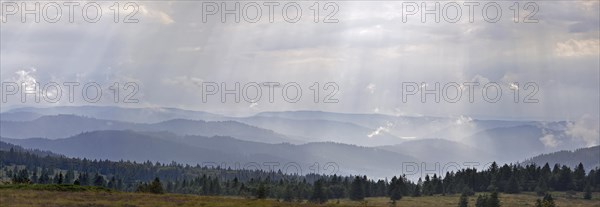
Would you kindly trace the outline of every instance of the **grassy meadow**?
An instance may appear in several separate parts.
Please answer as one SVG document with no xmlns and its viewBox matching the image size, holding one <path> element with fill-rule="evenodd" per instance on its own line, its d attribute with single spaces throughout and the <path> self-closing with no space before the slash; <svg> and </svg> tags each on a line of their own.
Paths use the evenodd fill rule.
<svg viewBox="0 0 600 207">
<path fill-rule="evenodd" d="M 315 204 L 304 202 L 300 203 L 296 202 L 290 203 L 273 200 L 261 200 L 232 197 L 219 197 L 173 194 L 153 194 L 118 192 L 100 188 L 61 186 L 53 186 L 31 186 L 27 187 L 21 186 L 0 186 L 0 206 L 13 207 L 39 206 L 50 207 L 73 207 L 77 206 L 98 207 L 152 207 L 173 206 L 184 207 L 188 206 L 235 207 L 265 207 L 269 206 L 276 207 L 302 207 L 337 206 L 360 207 L 364 206 L 379 207 L 390 207 L 389 198 L 369 198 L 362 202 L 346 200 L 331 200 L 325 204 Z M 405 197 L 398 201 L 396 206 L 423 207 L 457 206 L 459 195 L 450 195 L 446 196 L 410 197 Z M 558 207 L 600 207 L 600 193 L 595 193 L 591 201 L 582 199 L 582 192 L 570 196 L 562 191 L 552 193 Z M 524 193 L 516 195 L 500 194 L 501 205 L 506 207 L 529 206 L 534 206 L 537 196 L 532 193 Z M 474 206 L 476 196 L 470 196 L 469 206 Z"/>
</svg>

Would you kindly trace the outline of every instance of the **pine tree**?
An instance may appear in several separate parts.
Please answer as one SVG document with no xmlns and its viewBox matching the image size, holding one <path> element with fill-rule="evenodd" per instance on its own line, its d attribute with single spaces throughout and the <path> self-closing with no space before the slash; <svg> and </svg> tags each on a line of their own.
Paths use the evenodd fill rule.
<svg viewBox="0 0 600 207">
<path fill-rule="evenodd" d="M 535 188 L 535 192 L 536 192 L 538 196 L 542 196 L 546 194 L 548 190 L 548 185 L 547 187 L 546 179 L 545 177 L 541 177 L 538 182 L 537 186 Z"/>
<path fill-rule="evenodd" d="M 421 195 L 421 187 L 420 182 L 421 184 L 421 179 L 419 179 L 419 181 L 413 190 L 412 196 L 415 197 L 420 197 Z"/>
<path fill-rule="evenodd" d="M 486 195 L 479 195 L 476 201 L 475 207 L 487 207 L 488 200 L 488 196 Z"/>
<path fill-rule="evenodd" d="M 108 183 L 107 187 L 111 189 L 115 189 L 116 181 L 115 177 L 113 176 Z"/>
<path fill-rule="evenodd" d="M 466 193 L 462 193 L 460 197 L 458 207 L 468 207 L 468 197 Z"/>
<path fill-rule="evenodd" d="M 315 182 L 313 185 L 313 193 L 310 199 L 313 202 L 322 204 L 323 203 L 327 202 L 327 196 L 324 191 L 323 186 L 323 182 L 325 182 L 321 179 L 320 179 L 316 181 Z"/>
<path fill-rule="evenodd" d="M 391 180 L 388 191 L 388 196 L 389 196 L 391 201 L 395 203 L 395 201 L 400 200 L 402 197 L 402 186 L 401 182 L 403 182 L 401 177 L 399 180 L 395 175 Z"/>
<path fill-rule="evenodd" d="M 105 181 L 104 177 L 97 173 L 96 174 L 94 180 L 94 186 L 98 186 L 102 187 L 105 186 Z"/>
<path fill-rule="evenodd" d="M 520 193 L 520 189 L 519 184 L 516 178 L 515 179 L 516 175 L 514 175 L 510 177 L 508 184 L 506 187 L 505 192 L 509 194 L 516 194 Z"/>
<path fill-rule="evenodd" d="M 87 172 L 83 172 L 85 173 L 80 173 L 78 179 L 80 185 L 85 186 L 86 186 L 90 184 L 90 180 L 89 173 Z"/>
<path fill-rule="evenodd" d="M 75 178 L 74 171 L 71 169 L 69 169 L 66 174 L 65 176 L 64 183 L 68 184 L 72 184 L 74 181 L 74 176 Z"/>
<path fill-rule="evenodd" d="M 357 176 L 356 176 L 354 180 L 351 184 L 350 195 L 350 199 L 355 201 L 359 201 L 364 200 L 365 194 L 364 189 L 361 178 Z"/>
<path fill-rule="evenodd" d="M 292 202 L 294 198 L 292 186 L 291 185 L 287 185 L 285 188 L 283 196 L 283 200 L 286 202 Z"/>
<path fill-rule="evenodd" d="M 41 174 L 39 178 L 38 183 L 43 184 L 48 184 L 50 180 L 48 170 L 46 169 L 42 169 Z"/>
<path fill-rule="evenodd" d="M 539 199 L 537 199 L 536 202 L 535 207 L 542 207 L 542 201 Z"/>
<path fill-rule="evenodd" d="M 64 180 L 64 178 L 62 172 L 59 172 L 58 177 L 59 178 L 55 179 L 55 182 L 58 184 L 63 184 Z"/>
<path fill-rule="evenodd" d="M 573 179 L 571 171 L 571 169 L 566 166 L 564 166 L 560 169 L 557 183 L 556 190 L 562 191 L 566 191 L 572 189 L 573 187 Z"/>
<path fill-rule="evenodd" d="M 486 207 L 500 207 L 500 199 L 499 201 L 498 193 L 495 191 L 493 191 L 487 201 L 487 203 Z"/>
<path fill-rule="evenodd" d="M 265 199 L 267 196 L 267 189 L 265 185 L 261 182 L 256 190 L 255 195 L 256 198 L 259 199 Z"/>
<path fill-rule="evenodd" d="M 157 177 L 156 176 L 152 183 L 148 186 L 150 188 L 148 189 L 150 193 L 159 194 L 163 194 L 164 192 L 164 190 L 159 178 Z"/>
<path fill-rule="evenodd" d="M 584 192 L 584 196 L 583 198 L 587 200 L 591 200 L 592 196 L 591 188 L 589 184 L 587 184 L 584 190 L 585 194 Z"/>
<path fill-rule="evenodd" d="M 545 198 L 541 201 L 538 199 L 536 203 L 536 207 L 538 206 L 541 207 L 556 207 L 556 204 L 554 202 L 554 198 L 552 198 L 552 195 L 548 194 L 547 194 L 543 197 Z"/>
<path fill-rule="evenodd" d="M 579 191 L 583 191 L 586 183 L 585 176 L 585 170 L 581 162 L 579 164 L 575 169 L 573 172 L 573 180 L 575 188 L 575 190 Z"/>
<path fill-rule="evenodd" d="M 434 195 L 433 194 L 433 190 L 431 181 L 429 175 L 426 175 L 425 177 L 425 181 L 423 183 L 423 187 L 422 192 L 423 190 L 423 195 L 428 196 Z"/>
<path fill-rule="evenodd" d="M 17 172 L 19 173 L 13 175 L 12 182 L 15 183 L 19 184 L 26 183 L 30 183 L 29 174 L 26 168 L 21 170 Z"/>
<path fill-rule="evenodd" d="M 37 171 L 35 168 L 33 171 L 33 176 L 32 174 L 30 181 L 31 179 L 31 183 L 38 183 L 39 180 L 37 175 Z"/>
</svg>

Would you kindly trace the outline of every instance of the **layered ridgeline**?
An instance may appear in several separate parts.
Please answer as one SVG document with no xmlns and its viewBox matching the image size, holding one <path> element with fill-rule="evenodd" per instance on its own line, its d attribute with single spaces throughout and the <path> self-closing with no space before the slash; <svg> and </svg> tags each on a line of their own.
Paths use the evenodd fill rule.
<svg viewBox="0 0 600 207">
<path fill-rule="evenodd" d="M 522 163 L 534 163 L 538 164 L 547 163 L 563 163 L 568 166 L 573 167 L 577 166 L 577 163 L 581 163 L 588 168 L 593 168 L 600 167 L 600 146 L 596 146 L 594 147 L 577 149 L 572 151 L 566 150 L 545 154 L 539 155 L 526 160 Z"/>
<path fill-rule="evenodd" d="M 22 150 L 0 150 L 0 173 L 3 181 L 12 183 L 67 184 L 86 185 L 110 188 L 121 191 L 161 192 L 207 195 L 220 195 L 262 198 L 275 198 L 287 201 L 308 200 L 315 202 L 324 202 L 330 199 L 348 198 L 352 200 L 362 200 L 366 197 L 388 197 L 392 200 L 397 200 L 407 196 L 428 196 L 444 194 L 483 192 L 502 192 L 512 194 L 536 191 L 540 196 L 550 191 L 600 191 L 600 168 L 587 171 L 582 164 L 573 169 L 566 166 L 508 165 L 499 166 L 494 163 L 486 170 L 464 169 L 443 175 L 428 175 L 415 183 L 401 176 L 375 180 L 366 176 L 345 176 L 317 174 L 300 175 L 284 173 L 280 171 L 250 170 L 213 167 L 184 165 L 173 162 L 168 164 L 148 162 L 141 163 L 126 161 L 115 162 L 103 160 L 93 160 L 74 158 L 68 158 L 64 156 L 49 156 L 41 157 Z"/>
<path fill-rule="evenodd" d="M 2 138 L 3 141 L 28 148 L 48 150 L 69 156 L 92 159 L 129 160 L 141 162 L 149 160 L 155 162 L 169 163 L 173 161 L 192 165 L 208 163 L 233 167 L 237 165 L 257 165 L 262 168 L 271 167 L 278 169 L 296 169 L 299 174 L 314 172 L 330 172 L 346 174 L 367 174 L 378 177 L 384 177 L 400 171 L 404 162 L 419 163 L 418 159 L 407 155 L 380 149 L 328 142 L 297 145 L 289 144 L 270 144 L 240 140 L 230 137 L 216 136 L 212 137 L 196 136 L 180 136 L 169 133 L 160 133 L 125 131 L 96 131 L 84 133 L 64 139 L 46 139 L 42 138 L 18 139 Z"/>
<path fill-rule="evenodd" d="M 574 129 L 579 129 L 578 123 L 561 121 L 555 122 L 482 120 L 461 116 L 456 118 L 393 116 L 378 114 L 351 114 L 310 111 L 278 112 L 266 112 L 247 117 L 230 117 L 203 112 L 164 108 L 131 108 L 83 106 L 77 107 L 25 108 L 13 109 L 0 114 L 0 135 L 8 142 L 43 150 L 50 150 L 71 156 L 92 159 L 110 159 L 116 161 L 122 159 L 168 162 L 175 161 L 192 164 L 204 162 L 258 162 L 297 163 L 303 166 L 303 171 L 318 162 L 319 169 L 329 163 L 337 163 L 340 173 L 365 174 L 377 177 L 388 177 L 403 168 L 403 164 L 424 162 L 430 167 L 438 163 L 443 166 L 449 163 L 488 163 L 495 161 L 502 163 L 515 163 L 540 154 L 564 150 L 572 150 L 589 146 L 592 139 L 571 136 Z M 600 162 L 600 157 L 593 157 L 582 163 L 589 169 L 597 166 L 593 160 Z M 557 160 L 561 163 L 572 167 L 578 164 L 577 160 Z M 149 150 L 143 150 L 138 146 L 148 146 Z M 446 173 L 440 168 L 438 173 Z"/>
<path fill-rule="evenodd" d="M 233 121 L 272 131 L 294 141 L 311 142 L 323 142 L 327 141 L 364 146 L 379 146 L 399 144 L 407 140 L 439 138 L 459 142 L 473 146 L 491 148 L 496 147 L 495 142 L 501 142 L 509 136 L 514 137 L 515 145 L 532 148 L 526 152 L 519 151 L 511 154 L 523 154 L 529 157 L 542 153 L 546 153 L 566 149 L 574 149 L 587 146 L 594 143 L 586 143 L 584 138 L 570 136 L 566 131 L 571 127 L 578 127 L 574 122 L 559 121 L 555 122 L 537 121 L 516 121 L 476 119 L 464 116 L 453 117 L 393 116 L 381 114 L 351 114 L 314 111 L 266 112 L 246 117 L 232 117 L 197 111 L 192 111 L 169 108 L 131 108 L 88 106 L 66 106 L 46 108 L 17 108 L 4 112 L 0 118 L 3 121 L 32 121 L 43 116 L 66 114 L 95 118 L 103 121 L 107 120 L 134 123 L 154 124 L 176 119 L 190 120 L 219 121 Z M 210 132 L 199 132 L 182 126 L 176 130 L 188 131 L 189 135 L 211 136 Z M 559 146 L 550 145 L 542 139 L 545 136 L 552 137 Z M 219 132 L 223 136 L 233 136 L 239 139 L 245 138 Z M 169 131 L 169 128 L 153 125 L 159 129 Z M 58 136 L 62 138 L 76 134 L 71 133 Z M 116 128 L 138 130 L 132 127 Z M 7 134 L 2 135 L 7 137 L 18 138 Z M 498 152 L 502 149 L 495 149 L 491 152 Z M 255 134 L 253 130 L 245 134 Z M 22 136 L 27 139 L 33 136 Z M 202 128 L 195 125 L 189 127 Z M 51 138 L 49 134 L 43 137 Z M 23 131 L 16 131 L 17 135 Z M 233 132 L 238 130 L 232 127 Z"/>
<path fill-rule="evenodd" d="M 67 115 L 62 114 L 56 115 L 39 116 L 31 120 L 19 121 L 14 121 L 4 118 L 0 123 L 2 126 L 1 137 L 20 138 L 43 137 L 53 139 L 70 137 L 85 132 L 104 130 L 131 130 L 153 132 L 158 132 L 165 131 L 182 135 L 219 136 L 230 136 L 245 140 L 269 143 L 294 143 L 298 142 L 283 135 L 275 132 L 234 121 L 210 121 L 194 120 L 176 119 L 149 124 L 145 123 L 135 123 L 119 121 L 99 119 L 74 115 Z M 9 112 L 7 116 L 15 116 Z M 20 114 L 25 112 L 14 112 Z M 30 130 L 33 128 L 37 130 Z"/>
</svg>

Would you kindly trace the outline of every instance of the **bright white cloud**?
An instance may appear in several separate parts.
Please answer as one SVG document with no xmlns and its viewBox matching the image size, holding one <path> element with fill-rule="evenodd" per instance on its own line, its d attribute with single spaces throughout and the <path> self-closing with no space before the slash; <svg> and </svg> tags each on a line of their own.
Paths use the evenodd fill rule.
<svg viewBox="0 0 600 207">
<path fill-rule="evenodd" d="M 556 139 L 554 135 L 552 134 L 545 134 L 544 136 L 540 138 L 540 140 L 544 145 L 544 146 L 548 147 L 553 148 L 557 147 L 560 143 L 560 141 Z"/>
<path fill-rule="evenodd" d="M 589 115 L 585 115 L 577 120 L 568 124 L 565 133 L 573 138 L 584 142 L 588 146 L 594 146 L 600 144 L 600 134 L 599 129 L 600 125 L 598 119 L 593 117 Z"/>
<path fill-rule="evenodd" d="M 380 126 L 375 130 L 368 134 L 367 137 L 370 138 L 374 137 L 382 133 L 383 132 L 389 132 L 390 128 L 394 126 L 394 124 L 390 122 L 387 122 L 385 126 Z"/>
<path fill-rule="evenodd" d="M 590 56 L 598 57 L 600 54 L 600 39 L 588 39 L 582 40 L 570 39 L 565 41 L 556 43 L 554 50 L 557 56 L 569 57 Z"/>
</svg>

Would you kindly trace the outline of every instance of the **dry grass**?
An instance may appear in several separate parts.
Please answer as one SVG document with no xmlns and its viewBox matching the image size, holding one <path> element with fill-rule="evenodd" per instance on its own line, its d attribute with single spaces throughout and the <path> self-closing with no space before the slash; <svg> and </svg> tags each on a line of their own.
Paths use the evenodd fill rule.
<svg viewBox="0 0 600 207">
<path fill-rule="evenodd" d="M 346 200 L 337 201 L 332 199 L 328 204 L 321 205 L 302 203 L 286 203 L 273 200 L 257 200 L 229 197 L 216 197 L 174 194 L 166 194 L 162 195 L 118 192 L 102 192 L 98 191 L 72 192 L 8 189 L 0 189 L 0 206 L 15 207 L 29 206 L 60 207 L 85 206 L 88 207 L 153 207 L 174 206 L 181 207 L 192 206 L 223 207 L 227 206 L 244 207 L 264 206 L 283 207 L 306 207 L 329 206 L 377 206 L 386 207 L 390 206 L 388 198 L 370 198 L 363 202 L 357 202 Z M 396 206 L 412 206 L 410 207 L 431 206 L 437 207 L 446 206 L 457 206 L 458 199 L 458 195 L 451 196 L 442 196 L 420 197 L 416 198 L 410 197 L 405 197 L 397 202 Z M 562 207 L 596 207 L 600 206 L 600 193 L 595 193 L 593 201 L 581 199 L 581 193 L 579 193 L 573 198 L 567 198 L 566 193 L 553 193 L 558 205 Z M 527 193 L 528 194 L 511 195 L 501 194 L 500 198 L 503 207 L 524 206 L 534 206 L 535 201 L 538 197 L 533 194 Z M 476 196 L 470 197 L 470 206 L 474 206 Z"/>
</svg>

